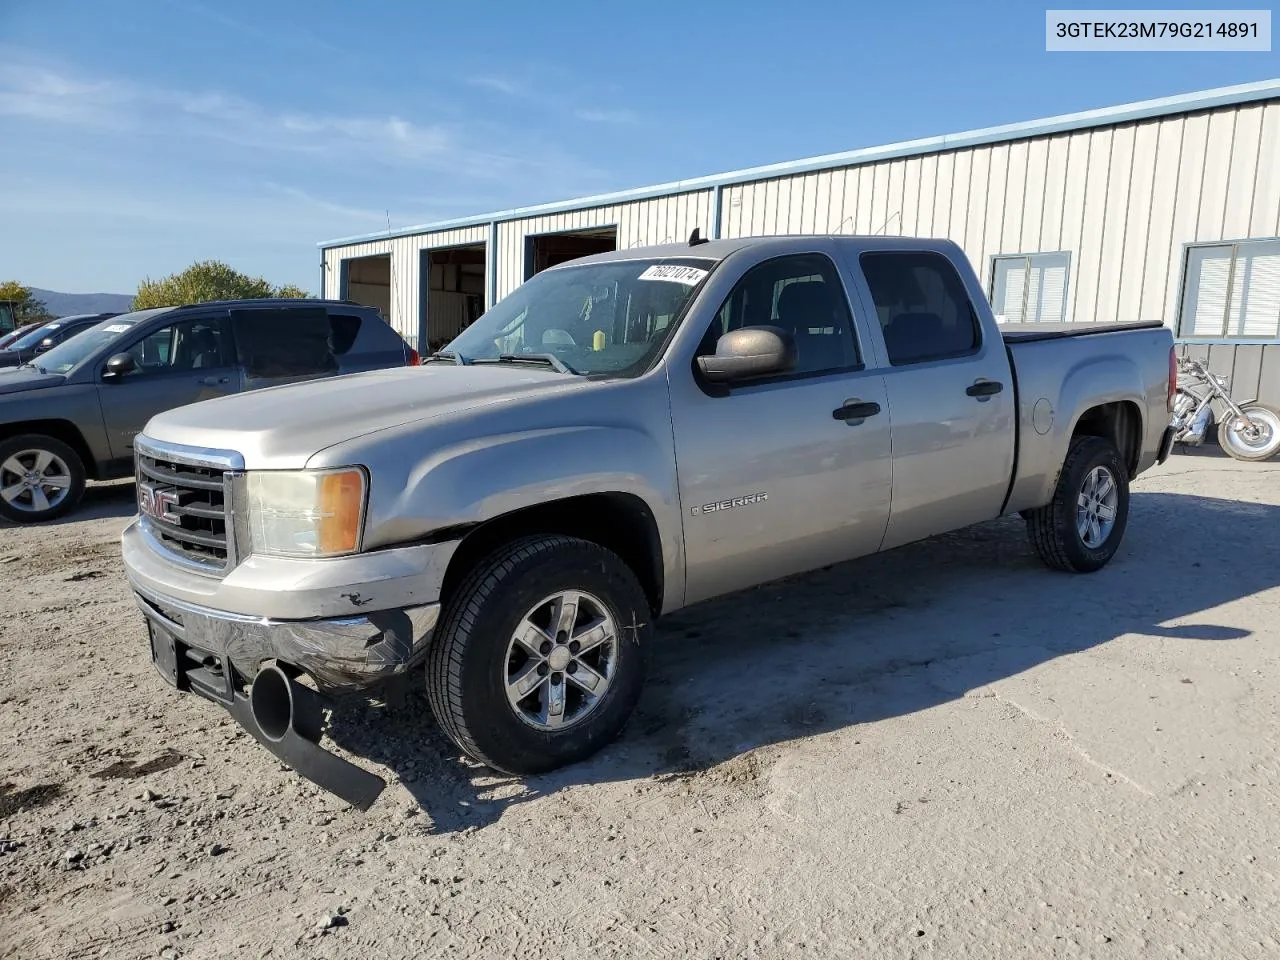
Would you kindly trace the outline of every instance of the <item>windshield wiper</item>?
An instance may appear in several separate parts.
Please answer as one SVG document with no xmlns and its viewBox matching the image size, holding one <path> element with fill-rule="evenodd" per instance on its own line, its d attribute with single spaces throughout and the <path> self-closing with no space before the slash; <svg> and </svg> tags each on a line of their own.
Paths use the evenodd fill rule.
<svg viewBox="0 0 1280 960">
<path fill-rule="evenodd" d="M 452 362 L 459 365 L 469 365 L 472 361 L 455 351 L 438 351 L 427 356 L 427 361 L 436 360 L 442 360 Z"/>
<path fill-rule="evenodd" d="M 559 372 L 577 375 L 578 372 L 552 353 L 523 353 L 521 354 L 500 354 L 496 361 L 500 363 L 513 363 L 528 362 L 544 364 L 550 366 Z"/>
</svg>

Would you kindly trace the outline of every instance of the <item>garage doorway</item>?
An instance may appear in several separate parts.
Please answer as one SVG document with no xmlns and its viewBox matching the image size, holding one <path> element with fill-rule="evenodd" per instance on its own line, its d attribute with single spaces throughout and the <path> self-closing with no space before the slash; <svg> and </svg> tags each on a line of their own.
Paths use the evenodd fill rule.
<svg viewBox="0 0 1280 960">
<path fill-rule="evenodd" d="M 525 280 L 541 271 L 576 258 L 598 253 L 617 250 L 617 227 L 588 230 L 536 235 L 526 238 Z"/>
<path fill-rule="evenodd" d="M 391 322 L 391 254 L 343 260 L 343 279 L 341 297 L 359 304 L 376 308 L 384 320 Z"/>
<path fill-rule="evenodd" d="M 420 327 L 428 352 L 438 351 L 484 312 L 486 284 L 486 246 L 482 244 L 422 250 L 421 255 L 422 288 Z"/>
</svg>

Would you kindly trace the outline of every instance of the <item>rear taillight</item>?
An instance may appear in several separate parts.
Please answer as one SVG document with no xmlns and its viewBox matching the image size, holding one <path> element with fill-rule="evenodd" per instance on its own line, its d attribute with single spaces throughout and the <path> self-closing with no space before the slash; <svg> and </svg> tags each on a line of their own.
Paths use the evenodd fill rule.
<svg viewBox="0 0 1280 960">
<path fill-rule="evenodd" d="M 1178 368 L 1177 364 L 1176 347 L 1171 346 L 1169 353 L 1169 365 L 1167 399 L 1167 403 L 1168 411 L 1172 414 L 1176 397 L 1177 385 L 1177 372 Z"/>
<path fill-rule="evenodd" d="M 408 365 L 421 365 L 421 358 L 419 352 L 410 346 Z"/>
</svg>

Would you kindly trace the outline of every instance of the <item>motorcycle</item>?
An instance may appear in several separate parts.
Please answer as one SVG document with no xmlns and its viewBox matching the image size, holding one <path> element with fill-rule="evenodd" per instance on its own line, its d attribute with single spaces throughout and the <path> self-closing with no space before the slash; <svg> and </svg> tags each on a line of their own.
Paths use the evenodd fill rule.
<svg viewBox="0 0 1280 960">
<path fill-rule="evenodd" d="M 1220 445 L 1234 460 L 1261 461 L 1269 458 L 1280 451 L 1280 413 L 1253 400 L 1237 403 L 1230 396 L 1228 379 L 1210 372 L 1203 362 L 1183 356 L 1178 361 L 1178 376 L 1172 423 L 1175 433 L 1175 442 L 1195 447 L 1203 442 L 1211 423 L 1216 420 Z"/>
</svg>

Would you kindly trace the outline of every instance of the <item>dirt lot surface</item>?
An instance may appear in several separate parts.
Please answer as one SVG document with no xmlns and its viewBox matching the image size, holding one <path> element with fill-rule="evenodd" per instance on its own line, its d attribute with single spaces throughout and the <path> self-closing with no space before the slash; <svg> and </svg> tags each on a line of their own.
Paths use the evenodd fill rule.
<svg viewBox="0 0 1280 960">
<path fill-rule="evenodd" d="M 392 782 L 372 811 L 360 815 L 282 767 L 213 705 L 171 692 L 154 673 L 118 557 L 117 538 L 133 505 L 130 485 L 96 488 L 78 517 L 44 529 L 0 528 L 0 957 L 48 957 L 927 957 L 1273 957 L 1280 954 L 1280 759 L 1280 465 L 1242 465 L 1208 454 L 1176 457 L 1135 484 L 1128 538 L 1112 566 L 1088 578 L 1050 573 L 1030 555 L 1019 520 L 1005 520 L 686 611 L 662 623 L 641 708 L 623 738 L 592 761 L 550 776 L 512 782 L 463 763 L 436 729 L 421 695 L 395 710 L 374 699 L 343 702 L 331 732 L 344 751 Z"/>
</svg>

